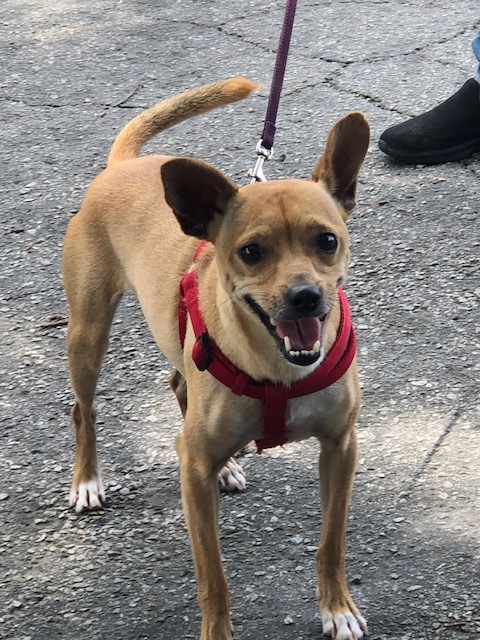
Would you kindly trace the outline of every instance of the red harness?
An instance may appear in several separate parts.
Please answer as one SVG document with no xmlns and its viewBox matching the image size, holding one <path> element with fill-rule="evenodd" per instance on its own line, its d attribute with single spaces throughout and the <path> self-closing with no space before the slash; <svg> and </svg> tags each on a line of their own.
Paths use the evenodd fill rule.
<svg viewBox="0 0 480 640">
<path fill-rule="evenodd" d="M 198 302 L 198 286 L 196 270 L 192 268 L 182 279 L 180 286 L 180 294 L 178 318 L 180 339 L 183 348 L 185 340 L 188 314 L 190 317 L 196 340 L 192 350 L 192 358 L 200 372 L 208 369 L 209 373 L 237 395 L 242 395 L 261 400 L 263 409 L 263 427 L 262 438 L 256 441 L 257 449 L 260 454 L 264 449 L 286 444 L 290 431 L 285 424 L 285 416 L 288 400 L 313 393 L 329 387 L 343 376 L 349 368 L 355 355 L 356 347 L 356 338 L 352 323 L 347 299 L 342 289 L 338 288 L 340 308 L 340 321 L 335 341 L 321 364 L 308 376 L 288 386 L 268 381 L 259 382 L 254 380 L 228 360 L 211 339 L 200 312 Z M 195 254 L 194 262 L 206 243 L 200 245 Z"/>
</svg>

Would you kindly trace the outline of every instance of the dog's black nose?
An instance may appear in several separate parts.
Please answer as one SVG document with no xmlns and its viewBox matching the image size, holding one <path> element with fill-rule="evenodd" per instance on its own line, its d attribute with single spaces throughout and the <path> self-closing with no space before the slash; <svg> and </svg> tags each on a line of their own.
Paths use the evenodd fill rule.
<svg viewBox="0 0 480 640">
<path fill-rule="evenodd" d="M 322 292 L 316 285 L 302 285 L 300 286 L 296 286 L 289 289 L 286 295 L 286 300 L 299 314 L 304 315 L 314 314 L 314 313 L 318 308 L 322 300 Z"/>
</svg>

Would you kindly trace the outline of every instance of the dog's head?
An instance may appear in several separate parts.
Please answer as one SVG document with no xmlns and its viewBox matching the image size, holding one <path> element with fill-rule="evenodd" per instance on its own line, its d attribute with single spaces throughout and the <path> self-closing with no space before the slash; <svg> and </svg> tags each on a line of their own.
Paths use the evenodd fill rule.
<svg viewBox="0 0 480 640">
<path fill-rule="evenodd" d="M 369 144 L 369 125 L 361 113 L 350 113 L 334 125 L 328 137 L 325 152 L 313 172 L 311 181 L 293 179 L 252 184 L 239 189 L 219 171 L 204 162 L 188 158 L 170 160 L 161 168 L 166 200 L 173 210 L 184 232 L 215 243 L 215 257 L 223 286 L 229 295 L 260 321 L 274 339 L 284 358 L 291 363 L 300 366 L 312 365 L 322 357 L 323 325 L 336 298 L 336 290 L 346 276 L 349 259 L 348 234 L 345 222 L 355 206 L 357 177 Z"/>
</svg>

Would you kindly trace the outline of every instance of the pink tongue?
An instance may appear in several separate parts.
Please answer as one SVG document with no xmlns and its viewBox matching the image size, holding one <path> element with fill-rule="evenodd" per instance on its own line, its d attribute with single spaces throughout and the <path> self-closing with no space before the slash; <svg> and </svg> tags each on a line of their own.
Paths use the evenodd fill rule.
<svg viewBox="0 0 480 640">
<path fill-rule="evenodd" d="M 278 321 L 276 325 L 276 331 L 278 336 L 282 339 L 288 336 L 290 340 L 292 349 L 296 351 L 305 350 L 311 350 L 316 342 L 321 339 L 321 333 L 322 325 L 320 321 L 316 316 L 309 318 L 303 318 L 296 321 Z"/>
</svg>

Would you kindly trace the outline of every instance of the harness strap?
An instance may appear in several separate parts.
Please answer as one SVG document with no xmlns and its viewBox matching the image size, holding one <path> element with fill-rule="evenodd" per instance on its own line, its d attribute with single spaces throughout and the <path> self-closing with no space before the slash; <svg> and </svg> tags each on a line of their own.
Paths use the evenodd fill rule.
<svg viewBox="0 0 480 640">
<path fill-rule="evenodd" d="M 230 361 L 218 348 L 210 338 L 199 308 L 198 299 L 198 286 L 196 270 L 192 268 L 181 280 L 178 320 L 180 341 L 184 348 L 188 314 L 190 317 L 196 340 L 192 350 L 192 358 L 200 372 L 208 370 L 210 374 L 237 395 L 243 395 L 262 401 L 263 415 L 263 427 L 262 438 L 256 441 L 258 453 L 264 449 L 285 444 L 288 439 L 289 430 L 286 425 L 285 418 L 288 399 L 310 394 L 329 387 L 344 375 L 352 363 L 356 349 L 356 337 L 351 321 L 349 306 L 345 294 L 341 288 L 337 289 L 340 308 L 340 321 L 335 341 L 321 364 L 308 376 L 288 386 L 266 381 L 261 382 L 254 380 Z M 197 256 L 206 244 L 204 241 L 195 254 Z"/>
</svg>

